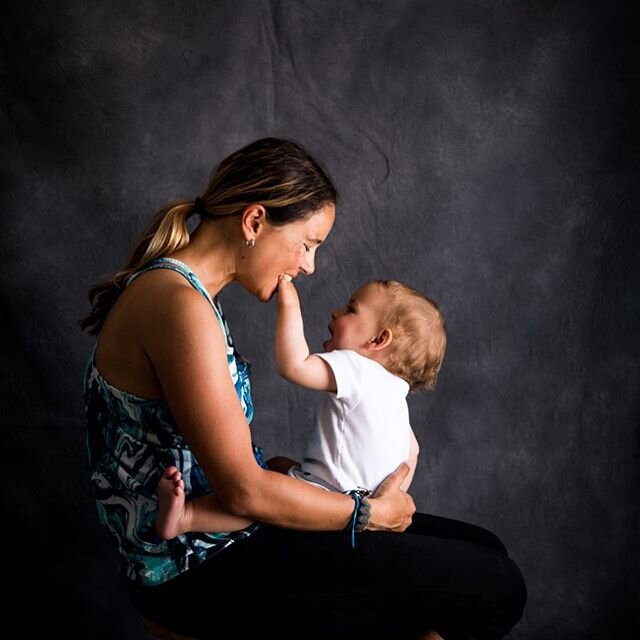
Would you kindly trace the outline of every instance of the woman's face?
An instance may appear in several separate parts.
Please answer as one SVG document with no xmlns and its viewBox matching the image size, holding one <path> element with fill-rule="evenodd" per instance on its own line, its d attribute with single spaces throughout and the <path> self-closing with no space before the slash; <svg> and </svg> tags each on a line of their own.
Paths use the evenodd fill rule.
<svg viewBox="0 0 640 640">
<path fill-rule="evenodd" d="M 254 246 L 243 251 L 244 266 L 242 270 L 243 275 L 237 280 L 260 300 L 266 302 L 272 298 L 278 287 L 278 276 L 283 272 L 294 278 L 301 274 L 310 275 L 315 271 L 315 252 L 330 232 L 335 220 L 335 205 L 329 202 L 316 212 L 301 220 L 281 226 L 275 226 L 265 222 L 256 237 Z"/>
</svg>

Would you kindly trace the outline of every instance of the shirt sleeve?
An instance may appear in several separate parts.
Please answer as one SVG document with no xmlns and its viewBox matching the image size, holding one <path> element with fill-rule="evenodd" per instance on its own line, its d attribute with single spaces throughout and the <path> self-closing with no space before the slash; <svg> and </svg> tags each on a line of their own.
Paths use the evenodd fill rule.
<svg viewBox="0 0 640 640">
<path fill-rule="evenodd" d="M 336 350 L 326 353 L 317 353 L 332 369 L 336 382 L 336 399 L 345 400 L 352 406 L 356 404 L 360 401 L 363 381 L 363 362 L 364 358 L 355 352 L 348 350 Z"/>
</svg>

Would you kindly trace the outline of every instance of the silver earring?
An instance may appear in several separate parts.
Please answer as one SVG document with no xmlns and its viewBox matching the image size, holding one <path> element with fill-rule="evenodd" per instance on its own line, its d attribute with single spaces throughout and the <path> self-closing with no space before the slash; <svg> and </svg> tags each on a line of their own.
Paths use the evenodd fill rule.
<svg viewBox="0 0 640 640">
<path fill-rule="evenodd" d="M 254 247 L 255 243 L 255 240 L 253 238 L 245 241 L 246 246 L 250 248 Z"/>
</svg>

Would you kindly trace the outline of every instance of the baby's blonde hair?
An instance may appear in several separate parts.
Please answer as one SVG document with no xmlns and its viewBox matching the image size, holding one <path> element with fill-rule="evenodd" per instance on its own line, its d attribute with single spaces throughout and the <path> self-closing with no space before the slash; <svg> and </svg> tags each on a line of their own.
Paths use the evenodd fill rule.
<svg viewBox="0 0 640 640">
<path fill-rule="evenodd" d="M 444 358 L 446 347 L 446 333 L 443 313 L 434 301 L 413 288 L 393 280 L 375 280 L 374 282 L 381 286 L 389 301 L 388 309 L 382 319 L 381 328 L 389 327 L 393 334 L 390 354 L 385 366 L 391 372 L 407 381 L 412 391 L 434 388 Z"/>
</svg>

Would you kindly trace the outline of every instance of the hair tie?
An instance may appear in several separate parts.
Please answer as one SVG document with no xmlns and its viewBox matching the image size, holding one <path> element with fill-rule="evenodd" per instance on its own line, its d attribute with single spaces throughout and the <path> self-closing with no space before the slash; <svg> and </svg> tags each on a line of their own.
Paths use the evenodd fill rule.
<svg viewBox="0 0 640 640">
<path fill-rule="evenodd" d="M 205 217 L 204 216 L 206 212 L 204 208 L 202 200 L 200 197 L 196 197 L 194 203 L 194 208 L 193 213 L 197 214 L 201 217 Z"/>
</svg>

